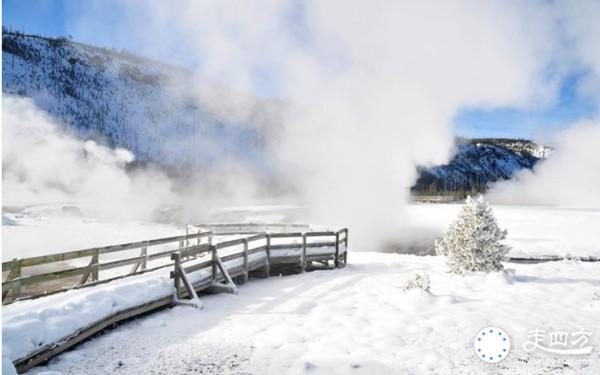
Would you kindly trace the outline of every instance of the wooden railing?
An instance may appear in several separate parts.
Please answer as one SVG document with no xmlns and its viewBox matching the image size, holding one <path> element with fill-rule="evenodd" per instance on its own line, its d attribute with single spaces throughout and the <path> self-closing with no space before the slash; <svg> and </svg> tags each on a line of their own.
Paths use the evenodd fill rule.
<svg viewBox="0 0 600 375">
<path fill-rule="evenodd" d="M 268 276 L 279 267 L 293 267 L 294 272 L 323 268 L 330 269 L 344 266 L 347 260 L 348 228 L 337 231 L 325 231 L 258 233 L 212 244 L 214 233 L 209 231 L 180 236 L 113 246 L 76 251 L 11 261 L 3 264 L 3 270 L 11 270 L 17 261 L 20 267 L 24 267 L 89 257 L 93 257 L 91 264 L 54 273 L 46 273 L 25 277 L 17 277 L 3 283 L 3 293 L 25 286 L 48 280 L 52 274 L 66 277 L 84 275 L 113 267 L 132 265 L 131 273 L 84 284 L 91 285 L 166 267 L 174 267 L 170 274 L 174 282 L 173 295 L 157 296 L 154 300 L 115 312 L 38 349 L 24 357 L 15 360 L 14 364 L 20 374 L 48 360 L 107 328 L 128 319 L 179 303 L 190 304 L 199 307 L 200 302 L 197 293 L 208 290 L 237 293 L 237 284 L 247 281 L 251 272 L 264 272 L 264 276 Z M 140 248 L 143 255 L 103 263 L 99 262 L 99 255 Z M 150 254 L 147 250 L 149 246 L 179 242 L 177 249 Z M 147 267 L 148 260 L 168 257 L 168 263 L 152 268 Z M 201 242 L 202 238 L 207 238 L 206 244 Z"/>
<path fill-rule="evenodd" d="M 202 245 L 204 238 L 209 245 L 212 240 L 212 232 L 203 232 L 130 243 L 72 251 L 60 253 L 13 260 L 2 263 L 2 273 L 9 272 L 2 284 L 2 300 L 3 304 L 19 299 L 32 298 L 54 293 L 68 289 L 93 285 L 132 275 L 172 266 L 171 254 L 182 249 L 191 249 Z M 149 248 L 164 245 L 176 244 L 175 248 L 160 251 L 150 252 Z M 103 278 L 101 272 L 131 265 L 131 270 L 118 270 Z M 60 267 L 61 263 L 69 261 L 69 268 L 47 272 L 43 269 Z M 124 256 L 126 251 L 139 249 L 139 255 L 131 257 Z M 71 264 L 88 260 L 85 265 L 74 267 Z M 100 261 L 103 255 L 109 258 L 105 262 Z M 49 285 L 52 281 L 58 281 L 57 285 Z M 66 285 L 66 279 L 71 279 L 70 285 Z"/>
<path fill-rule="evenodd" d="M 183 262 L 195 259 L 213 243 L 213 236 L 224 235 L 255 235 L 244 239 L 237 239 L 221 242 L 216 245 L 217 250 L 239 245 L 246 241 L 251 242 L 263 239 L 265 243 L 255 249 L 250 249 L 250 253 L 265 250 L 270 264 L 284 264 L 297 263 L 303 272 L 313 257 L 307 254 L 307 249 L 323 247 L 335 247 L 335 254 L 330 254 L 336 268 L 340 261 L 339 247 L 341 243 L 347 245 L 347 228 L 337 232 L 333 231 L 280 232 L 287 230 L 309 229 L 307 225 L 293 224 L 275 224 L 247 223 L 245 224 L 210 224 L 194 226 L 199 232 L 183 235 L 116 245 L 86 249 L 13 260 L 1 263 L 3 274 L 8 273 L 2 284 L 2 303 L 6 304 L 18 300 L 34 298 L 67 290 L 95 285 L 133 275 L 173 266 L 172 253 L 181 252 Z M 224 255 L 221 259 L 224 262 L 248 255 L 241 252 Z M 299 255 L 278 255 L 278 250 L 293 249 L 301 250 Z M 177 244 L 175 248 L 151 252 L 150 247 Z M 331 237 L 325 241 L 310 242 L 310 238 Z M 298 242 L 284 243 L 275 243 L 279 238 Z M 138 249 L 139 253 L 134 256 L 128 256 L 126 252 Z M 200 229 L 206 227 L 213 229 L 217 232 L 207 231 Z M 262 230 L 275 230 L 279 232 L 267 232 Z M 271 250 L 275 254 L 271 260 Z M 322 255 L 317 260 L 324 261 Z M 84 261 L 84 265 L 75 265 Z M 342 258 L 345 263 L 346 253 Z M 53 270 L 62 266 L 63 269 Z M 130 269 L 123 268 L 131 265 Z"/>
<path fill-rule="evenodd" d="M 172 255 L 175 267 L 170 276 L 175 279 L 175 289 L 179 293 L 182 283 L 189 296 L 195 297 L 195 290 L 201 290 L 205 287 L 216 287 L 223 290 L 234 291 L 236 287 L 229 277 L 242 276 L 242 282 L 247 281 L 249 273 L 258 269 L 263 269 L 266 277 L 270 276 L 272 265 L 297 265 L 300 272 L 304 272 L 308 267 L 317 268 L 311 264 L 317 262 L 325 267 L 329 268 L 329 262 L 333 261 L 332 268 L 338 268 L 340 263 L 345 265 L 347 261 L 348 229 L 345 228 L 337 231 L 288 232 L 272 233 L 268 232 L 255 234 L 250 236 L 217 243 L 213 245 L 203 245 L 193 248 L 184 249 Z M 188 281 L 188 276 L 211 266 L 210 279 L 206 278 L 192 287 L 193 283 Z M 224 263 L 242 259 L 241 265 L 226 269 Z M 241 245 L 241 250 L 221 254 L 218 250 L 228 250 Z M 224 285 L 216 284 L 219 270 L 222 278 L 228 282 Z M 249 260 L 250 256 L 261 252 L 265 255 L 255 260 Z M 310 249 L 325 249 L 319 252 L 311 253 Z M 243 233 L 247 233 L 247 228 L 239 228 Z"/>
</svg>

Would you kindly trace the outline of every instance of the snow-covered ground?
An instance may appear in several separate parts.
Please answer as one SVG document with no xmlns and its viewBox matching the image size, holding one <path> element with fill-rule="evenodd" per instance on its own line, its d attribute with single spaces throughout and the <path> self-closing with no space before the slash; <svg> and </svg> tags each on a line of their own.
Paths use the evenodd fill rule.
<svg viewBox="0 0 600 375">
<path fill-rule="evenodd" d="M 348 374 L 481 374 L 550 373 L 595 374 L 600 373 L 600 297 L 594 297 L 594 292 L 600 293 L 599 265 L 567 261 L 534 265 L 511 265 L 515 274 L 474 274 L 459 276 L 446 273 L 443 258 L 379 253 L 350 253 L 350 266 L 344 269 L 253 281 L 243 286 L 237 296 L 222 294 L 202 297 L 205 309 L 200 311 L 184 306 L 176 307 L 124 325 L 52 360 L 47 367 L 35 369 L 30 373 L 51 370 L 67 374 L 148 373 L 175 374 L 190 372 L 214 374 Z M 532 330 L 575 332 L 582 328 L 590 333 L 595 348 L 590 355 L 570 356 L 546 353 L 540 349 L 527 353 L 523 348 Z M 506 360 L 494 366 L 479 360 L 474 353 L 473 340 L 480 329 L 490 325 L 502 327 L 512 339 L 511 351 Z M 404 291 L 403 287 L 411 273 L 426 272 L 432 280 L 430 293 L 417 289 Z"/>
<path fill-rule="evenodd" d="M 412 373 L 416 374 L 551 373 L 599 374 L 600 368 L 600 264 L 565 261 L 532 265 L 504 264 L 515 270 L 508 273 L 453 275 L 447 273 L 442 257 L 352 251 L 350 242 L 349 266 L 344 269 L 252 281 L 241 287 L 239 295 L 221 294 L 201 297 L 205 309 L 200 311 L 184 306 L 172 308 L 128 323 L 53 359 L 47 367 L 35 369 L 30 373 L 52 370 L 66 374 L 145 373 L 179 374 L 183 372 L 280 374 L 285 373 Z M 78 290 L 3 307 L 3 355 L 17 358 L 39 345 L 65 335 L 64 329 L 74 329 L 117 307 L 124 308 L 170 293 L 171 282 L 166 270 L 107 283 L 102 287 Z M 4 215 L 8 220 L 3 225 L 3 259 L 38 254 L 41 248 L 59 251 L 180 234 L 181 228 L 143 223 L 105 223 L 70 217 L 57 218 L 45 215 L 38 210 L 38 215 Z M 499 225 L 509 229 L 508 242 L 513 248 L 511 255 L 600 255 L 600 210 L 539 207 L 493 206 Z M 409 206 L 408 225 L 412 240 L 427 245 L 443 232 L 458 213 L 460 205 L 419 205 Z M 564 332 L 571 336 L 583 328 L 594 347 L 591 354 L 578 356 L 546 353 L 541 348 L 527 353 L 523 348 L 530 332 L 537 329 L 545 331 L 545 346 L 550 345 L 551 333 Z M 508 358 L 496 365 L 489 365 L 476 358 L 472 339 L 485 326 L 496 326 L 505 329 L 513 341 Z M 417 271 L 428 274 L 431 280 L 431 293 L 420 290 L 402 290 L 411 274 Z"/>
<path fill-rule="evenodd" d="M 87 215 L 84 208 L 81 216 L 62 212 L 62 207 L 82 207 L 78 205 L 54 205 L 37 205 L 13 211 L 3 212 L 2 241 L 2 260 L 7 261 L 17 257 L 21 258 L 100 246 L 105 246 L 171 236 L 181 235 L 185 233 L 185 226 L 179 226 L 146 222 L 120 221 L 98 219 L 92 215 Z"/>
<path fill-rule="evenodd" d="M 115 222 L 95 219 L 91 217 L 57 216 L 62 205 L 31 206 L 17 212 L 3 214 L 2 259 L 6 261 L 16 257 L 25 257 L 97 246 L 103 246 L 183 234 L 186 229 L 182 226 L 129 221 Z M 511 256 L 567 255 L 582 256 L 600 256 L 600 209 L 569 208 L 542 206 L 520 206 L 492 205 L 500 227 L 508 229 L 507 243 L 512 247 Z M 415 204 L 408 206 L 405 218 L 406 227 L 403 231 L 400 251 L 409 252 L 413 250 L 423 252 L 432 249 L 434 240 L 442 236 L 461 208 L 461 204 Z M 294 206 L 245 207 L 228 209 L 215 214 L 216 218 L 238 221 L 272 222 L 295 216 L 301 208 Z"/>
<path fill-rule="evenodd" d="M 547 255 L 600 256 L 600 209 L 571 208 L 543 206 L 524 206 L 492 205 L 499 227 L 508 229 L 507 244 L 513 248 L 508 256 L 534 256 Z M 407 221 L 409 226 L 408 236 L 412 237 L 416 247 L 431 247 L 433 239 L 440 237 L 447 229 L 451 222 L 455 220 L 462 206 L 458 204 L 416 204 L 408 207 Z"/>
</svg>

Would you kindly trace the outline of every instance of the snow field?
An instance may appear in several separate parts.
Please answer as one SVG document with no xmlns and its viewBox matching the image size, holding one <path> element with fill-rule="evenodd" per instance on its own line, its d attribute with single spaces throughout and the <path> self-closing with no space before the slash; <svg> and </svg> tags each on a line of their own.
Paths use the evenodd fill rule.
<svg viewBox="0 0 600 375">
<path fill-rule="evenodd" d="M 351 253 L 352 263 L 343 269 L 253 281 L 243 286 L 238 296 L 216 295 L 202 297 L 205 309 L 200 311 L 183 306 L 164 311 L 121 327 L 53 360 L 44 370 L 55 370 L 65 374 L 126 372 L 137 373 L 177 373 L 202 370 L 206 373 L 317 374 L 391 374 L 404 373 L 423 374 L 550 373 L 558 361 L 562 371 L 580 374 L 597 374 L 600 369 L 600 328 L 597 317 L 600 312 L 600 301 L 594 299 L 594 292 L 600 289 L 597 265 L 570 261 L 532 265 L 507 265 L 515 270 L 507 273 L 452 275 L 447 273 L 443 258 L 373 253 Z M 556 356 L 541 351 L 528 353 L 521 349 L 528 332 L 535 329 L 574 331 L 580 327 L 592 332 L 595 349 L 588 357 Z M 507 359 L 496 365 L 489 365 L 479 360 L 473 352 L 473 339 L 479 330 L 489 325 L 501 326 L 510 335 L 513 347 Z M 413 272 L 427 273 L 431 279 L 431 294 L 418 289 L 402 290 Z"/>
<path fill-rule="evenodd" d="M 600 235 L 598 231 L 600 227 L 600 209 L 592 209 L 540 206 L 520 206 L 498 205 L 491 205 L 499 227 L 508 230 L 508 234 L 505 243 L 512 247 L 511 252 L 507 255 L 517 257 L 528 257 L 545 255 L 600 256 Z M 419 242 L 423 246 L 431 246 L 434 239 L 441 237 L 451 224 L 457 217 L 462 205 L 458 204 L 417 204 L 408 206 L 407 223 L 409 227 L 406 231 L 408 236 L 413 236 L 415 242 Z M 415 233 L 420 234 L 421 237 L 415 237 Z"/>
</svg>

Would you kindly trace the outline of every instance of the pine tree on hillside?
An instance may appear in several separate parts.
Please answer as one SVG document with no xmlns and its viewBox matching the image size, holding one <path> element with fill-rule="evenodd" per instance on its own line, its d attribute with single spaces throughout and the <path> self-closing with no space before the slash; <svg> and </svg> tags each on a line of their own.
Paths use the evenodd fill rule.
<svg viewBox="0 0 600 375">
<path fill-rule="evenodd" d="M 472 271 L 482 271 L 486 272 L 503 270 L 501 259 L 511 248 L 499 242 L 506 238 L 507 231 L 499 228 L 490 206 L 480 195 L 477 199 L 468 198 L 460 213 L 458 218 L 451 226 L 443 238 L 435 243 L 436 254 L 447 256 L 447 263 L 451 273 L 462 273 Z"/>
</svg>

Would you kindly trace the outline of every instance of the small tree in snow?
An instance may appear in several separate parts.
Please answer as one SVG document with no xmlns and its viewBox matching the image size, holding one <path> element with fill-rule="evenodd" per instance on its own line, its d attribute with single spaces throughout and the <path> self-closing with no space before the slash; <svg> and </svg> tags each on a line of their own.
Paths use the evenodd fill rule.
<svg viewBox="0 0 600 375">
<path fill-rule="evenodd" d="M 457 273 L 472 271 L 482 271 L 486 272 L 502 270 L 501 258 L 509 252 L 509 247 L 500 243 L 507 236 L 507 231 L 499 229 L 491 209 L 486 201 L 481 196 L 476 199 L 468 197 L 457 220 L 451 225 L 448 231 L 442 239 L 435 242 L 435 249 L 437 254 L 446 256 L 450 272 Z"/>
</svg>

